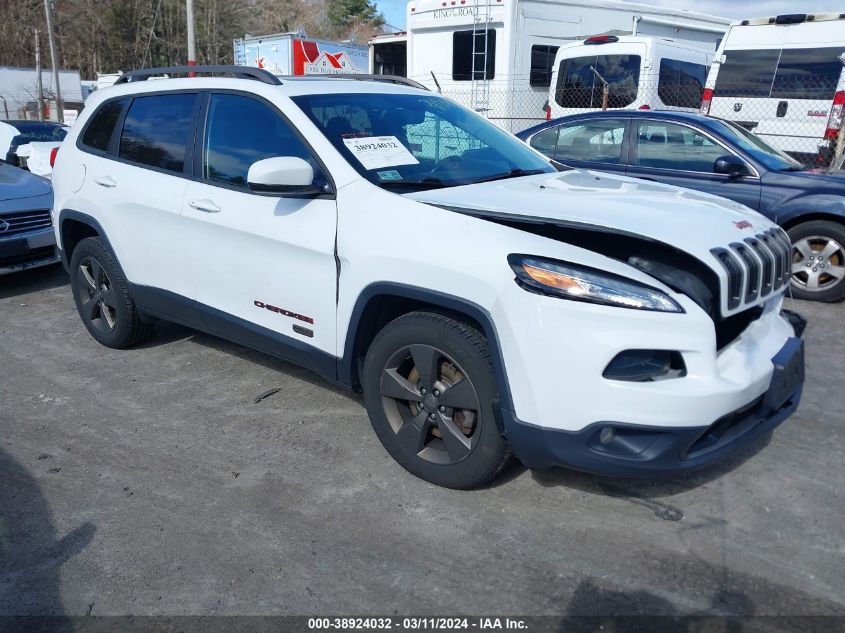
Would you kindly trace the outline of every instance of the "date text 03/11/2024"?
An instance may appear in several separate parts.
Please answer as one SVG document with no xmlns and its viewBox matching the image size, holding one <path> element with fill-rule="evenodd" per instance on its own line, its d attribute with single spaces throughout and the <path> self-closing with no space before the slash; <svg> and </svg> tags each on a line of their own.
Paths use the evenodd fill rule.
<svg viewBox="0 0 845 633">
<path fill-rule="evenodd" d="M 480 617 L 468 618 L 462 617 L 453 618 L 445 617 L 405 617 L 401 618 L 391 617 L 360 617 L 354 618 L 332 617 L 321 618 L 309 618 L 308 623 L 309 630 L 441 630 L 527 630 L 527 623 L 520 618 Z"/>
</svg>

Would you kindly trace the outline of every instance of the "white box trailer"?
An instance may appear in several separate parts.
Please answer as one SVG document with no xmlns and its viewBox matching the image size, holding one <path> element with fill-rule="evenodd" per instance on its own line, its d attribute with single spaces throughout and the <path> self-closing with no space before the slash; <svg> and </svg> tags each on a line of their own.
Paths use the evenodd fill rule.
<svg viewBox="0 0 845 633">
<path fill-rule="evenodd" d="M 27 118 L 27 104 L 36 101 L 38 71 L 34 68 L 12 67 L 0 67 L 0 118 L 13 119 Z M 58 74 L 62 99 L 66 102 L 78 103 L 83 101 L 82 86 L 79 72 L 71 70 L 60 70 Z M 42 84 L 45 101 L 49 101 L 54 95 L 54 88 L 52 71 L 47 68 L 42 70 Z M 55 120 L 55 108 L 48 110 L 48 118 Z M 33 117 L 37 119 L 37 113 L 33 111 Z"/>
<path fill-rule="evenodd" d="M 369 73 L 382 75 L 407 76 L 407 32 L 403 31 L 392 33 L 381 33 L 374 36 L 369 40 Z"/>
<path fill-rule="evenodd" d="M 337 42 L 310 38 L 300 33 L 283 33 L 258 37 L 247 37 L 233 40 L 235 64 L 263 68 L 276 75 L 348 74 L 369 72 L 368 48 L 351 42 Z"/>
<path fill-rule="evenodd" d="M 506 130 L 516 133 L 544 119 L 555 55 L 562 44 L 605 33 L 641 35 L 682 39 L 714 49 L 730 23 L 729 19 L 682 10 L 610 0 L 577 1 L 573 0 L 411 0 L 407 7 L 408 53 L 408 77 L 444 94 L 482 113 Z"/>
</svg>

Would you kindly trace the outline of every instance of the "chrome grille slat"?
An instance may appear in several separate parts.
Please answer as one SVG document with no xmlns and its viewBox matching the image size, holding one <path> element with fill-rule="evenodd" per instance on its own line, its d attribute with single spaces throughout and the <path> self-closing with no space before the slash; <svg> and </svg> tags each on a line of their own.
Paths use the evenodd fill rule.
<svg viewBox="0 0 845 633">
<path fill-rule="evenodd" d="M 748 246 L 740 243 L 732 243 L 731 248 L 738 254 L 741 261 L 745 264 L 746 274 L 744 300 L 746 303 L 753 302 L 758 297 L 760 289 L 760 281 L 761 261 L 756 258 L 751 252 Z"/>
<path fill-rule="evenodd" d="M 51 227 L 52 225 L 52 218 L 49 210 L 29 210 L 19 212 L 0 215 L 0 221 L 1 219 L 0 228 L 7 227 L 4 231 L 0 232 L 0 238 L 2 238 Z"/>
<path fill-rule="evenodd" d="M 720 247 L 711 249 L 711 253 L 720 264 L 727 276 L 727 285 L 722 290 L 722 305 L 731 313 L 743 308 L 752 306 L 781 290 L 791 282 L 792 245 L 786 233 L 781 228 L 775 228 L 732 243 L 726 248 Z"/>
</svg>

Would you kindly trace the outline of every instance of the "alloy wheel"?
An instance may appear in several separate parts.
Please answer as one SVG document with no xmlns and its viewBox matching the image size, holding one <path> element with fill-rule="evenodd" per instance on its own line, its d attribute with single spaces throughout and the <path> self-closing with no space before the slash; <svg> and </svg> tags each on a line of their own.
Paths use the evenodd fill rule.
<svg viewBox="0 0 845 633">
<path fill-rule="evenodd" d="M 800 239 L 793 244 L 792 283 L 804 290 L 811 292 L 818 292 L 826 290 L 839 283 L 845 276 L 845 250 L 839 242 L 828 237 L 820 236 L 809 236 Z"/>
<path fill-rule="evenodd" d="M 410 452 L 432 463 L 449 465 L 458 463 L 468 456 L 477 443 L 480 423 L 480 406 L 477 392 L 466 373 L 455 360 L 441 350 L 429 345 L 417 344 L 404 347 L 392 355 L 382 372 L 380 383 L 380 391 L 386 416 L 400 444 Z"/>
<path fill-rule="evenodd" d="M 105 270 L 99 262 L 94 257 L 86 257 L 80 261 L 77 273 L 77 290 L 81 314 L 97 330 L 104 333 L 108 333 L 114 330 L 116 323 L 116 298 L 111 282 Z"/>
</svg>

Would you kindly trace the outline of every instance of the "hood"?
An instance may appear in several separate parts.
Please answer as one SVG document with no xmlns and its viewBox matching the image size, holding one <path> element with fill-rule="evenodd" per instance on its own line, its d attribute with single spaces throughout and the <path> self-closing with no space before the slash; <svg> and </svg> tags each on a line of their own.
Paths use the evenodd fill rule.
<svg viewBox="0 0 845 633">
<path fill-rule="evenodd" d="M 834 170 L 818 168 L 798 171 L 774 172 L 770 172 L 767 176 L 774 174 L 779 182 L 786 182 L 792 186 L 801 187 L 811 187 L 834 191 L 823 191 L 818 193 L 834 193 L 845 194 L 845 170 Z"/>
<path fill-rule="evenodd" d="M 751 209 L 729 200 L 701 192 L 594 171 L 572 170 L 566 172 L 541 175 L 404 194 L 418 201 L 446 207 L 452 207 L 494 217 L 505 217 L 597 229 L 646 238 L 673 246 L 713 265 L 711 250 L 770 229 L 775 225 Z"/>
<path fill-rule="evenodd" d="M 50 194 L 51 188 L 49 181 L 22 169 L 6 164 L 0 163 L 0 201 L 36 197 Z"/>
</svg>

